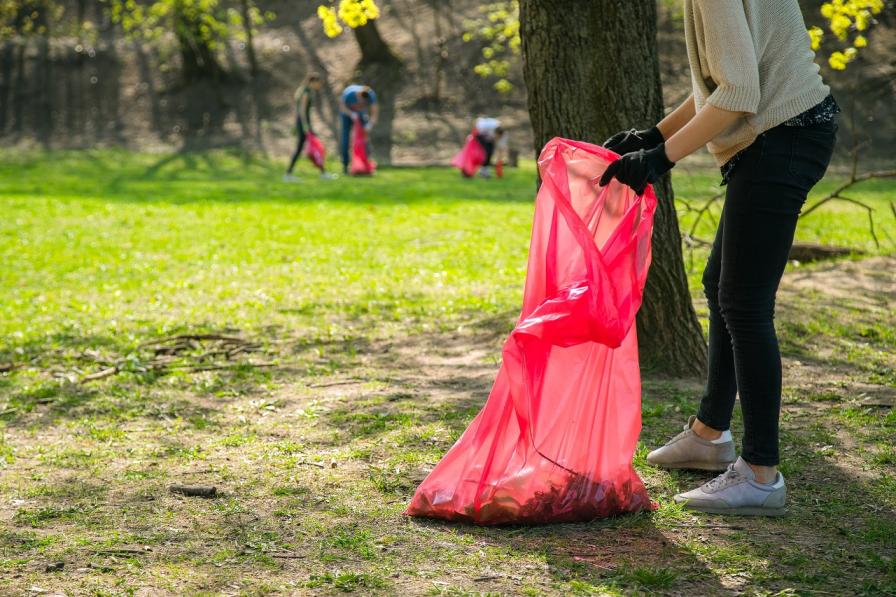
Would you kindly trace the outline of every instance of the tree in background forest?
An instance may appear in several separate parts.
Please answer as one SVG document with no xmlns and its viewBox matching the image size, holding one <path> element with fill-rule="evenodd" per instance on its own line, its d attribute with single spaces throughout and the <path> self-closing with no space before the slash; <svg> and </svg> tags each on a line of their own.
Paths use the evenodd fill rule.
<svg viewBox="0 0 896 597">
<path fill-rule="evenodd" d="M 258 27 L 274 17 L 273 13 L 261 11 L 252 0 L 156 0 L 146 3 L 138 3 L 131 0 L 97 0 L 92 3 L 104 8 L 113 22 L 119 24 L 127 35 L 144 40 L 155 40 L 168 33 L 174 33 L 179 49 L 183 79 L 188 83 L 203 79 L 220 80 L 227 75 L 218 58 L 218 51 L 222 44 L 235 40 L 246 43 L 247 59 L 253 76 L 257 73 L 257 62 L 252 41 Z M 96 24 L 84 17 L 88 2 L 81 0 L 75 6 L 75 14 L 68 14 L 71 4 L 57 0 L 0 0 L 0 40 L 6 39 L 36 37 L 46 40 L 53 36 L 72 35 L 84 40 L 92 40 L 96 33 Z"/>
<path fill-rule="evenodd" d="M 392 133 L 396 101 L 406 81 L 406 72 L 403 62 L 382 37 L 377 26 L 377 20 L 380 16 L 380 8 L 374 0 L 332 0 L 318 6 L 317 13 L 326 35 L 331 38 L 339 37 L 347 27 L 352 31 L 361 54 L 355 75 L 358 81 L 370 85 L 377 91 L 379 107 L 379 122 L 372 135 L 374 152 L 381 163 L 391 163 Z"/>
<path fill-rule="evenodd" d="M 835 0 L 822 4 L 820 11 L 826 22 L 827 28 L 840 43 L 840 47 L 831 52 L 828 58 L 829 66 L 835 70 L 845 70 L 848 63 L 852 62 L 857 56 L 860 49 L 868 45 L 867 31 L 876 23 L 875 17 L 884 10 L 885 4 L 883 0 Z M 822 27 L 814 26 L 808 30 L 813 50 L 819 51 L 826 34 Z"/>
<path fill-rule="evenodd" d="M 231 39 L 238 39 L 246 44 L 250 73 L 255 77 L 258 68 L 253 45 L 254 28 L 273 18 L 273 12 L 262 13 L 251 0 L 240 0 L 236 6 L 229 6 L 220 0 L 155 0 L 147 4 L 139 4 L 131 0 L 104 0 L 108 5 L 113 21 L 120 24 L 127 34 L 144 39 L 156 39 L 168 32 L 174 32 L 179 48 L 183 78 L 187 83 L 205 79 L 222 80 L 227 74 L 217 58 L 217 51 L 219 46 Z"/>
<path fill-rule="evenodd" d="M 318 6 L 318 16 L 321 20 L 326 35 L 331 38 L 337 37 L 343 33 L 345 26 L 352 30 L 361 52 L 361 65 L 399 63 L 399 59 L 381 36 L 376 21 L 380 14 L 379 8 L 374 0 L 339 0 L 338 5 L 334 2 Z"/>
</svg>

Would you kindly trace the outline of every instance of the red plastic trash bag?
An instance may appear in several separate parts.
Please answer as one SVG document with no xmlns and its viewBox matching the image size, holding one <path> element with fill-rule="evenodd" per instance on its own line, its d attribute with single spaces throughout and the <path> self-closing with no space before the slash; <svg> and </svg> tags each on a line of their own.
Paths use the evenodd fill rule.
<svg viewBox="0 0 896 597">
<path fill-rule="evenodd" d="M 405 514 L 492 525 L 582 521 L 654 508 L 631 463 L 641 426 L 641 391 L 635 319 L 640 306 L 651 257 L 651 235 L 656 198 L 650 186 L 641 197 L 616 181 L 601 189 L 597 180 L 617 154 L 595 145 L 556 138 L 545 146 L 538 161 L 543 183 L 537 196 L 521 317 L 504 345 L 502 365 L 484 408 L 417 490 Z"/>
<path fill-rule="evenodd" d="M 460 152 L 452 159 L 451 165 L 461 170 L 461 173 L 466 177 L 473 177 L 485 161 L 485 150 L 475 136 L 471 132 L 467 137 L 464 145 Z"/>
<path fill-rule="evenodd" d="M 359 118 L 355 120 L 353 135 L 354 136 L 351 166 L 351 174 L 356 175 L 369 175 L 373 174 L 376 168 L 376 164 L 368 155 L 368 138 L 367 131 Z"/>
<path fill-rule="evenodd" d="M 306 135 L 306 142 L 307 154 L 312 163 L 319 169 L 323 170 L 325 161 L 326 153 L 325 148 L 322 142 L 315 134 L 308 132 Z"/>
</svg>

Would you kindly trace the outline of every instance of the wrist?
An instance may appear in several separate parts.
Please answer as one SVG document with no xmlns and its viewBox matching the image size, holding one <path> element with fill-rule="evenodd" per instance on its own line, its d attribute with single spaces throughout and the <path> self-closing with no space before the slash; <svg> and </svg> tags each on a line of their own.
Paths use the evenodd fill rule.
<svg viewBox="0 0 896 597">
<path fill-rule="evenodd" d="M 664 154 L 667 160 L 673 163 L 676 163 L 688 155 L 683 153 L 679 147 L 678 139 L 674 137 L 664 144 L 663 142 Z"/>
</svg>

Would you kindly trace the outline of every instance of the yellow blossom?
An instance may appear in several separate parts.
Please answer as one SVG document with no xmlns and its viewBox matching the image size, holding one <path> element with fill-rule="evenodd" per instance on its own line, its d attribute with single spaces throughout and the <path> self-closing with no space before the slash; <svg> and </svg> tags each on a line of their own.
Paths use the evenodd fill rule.
<svg viewBox="0 0 896 597">
<path fill-rule="evenodd" d="M 329 6 L 325 5 L 318 6 L 318 16 L 321 20 L 326 34 L 330 37 L 335 37 L 343 32 L 343 25 L 353 28 L 364 26 L 369 21 L 379 17 L 379 8 L 374 0 L 339 0 L 338 6 L 334 0 Z"/>
<path fill-rule="evenodd" d="M 820 46 L 824 33 L 822 29 L 816 26 L 812 26 L 808 31 L 811 43 L 811 48 L 814 50 L 818 50 Z"/>
</svg>

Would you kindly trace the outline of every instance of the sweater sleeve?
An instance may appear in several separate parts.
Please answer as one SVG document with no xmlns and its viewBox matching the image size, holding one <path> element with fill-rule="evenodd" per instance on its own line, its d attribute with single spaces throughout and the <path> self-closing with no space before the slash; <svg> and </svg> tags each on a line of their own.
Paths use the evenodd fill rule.
<svg viewBox="0 0 896 597">
<path fill-rule="evenodd" d="M 705 57 L 710 74 L 717 86 L 707 98 L 707 103 L 724 110 L 755 114 L 758 109 L 761 93 L 759 81 L 758 62 L 751 32 L 749 28 L 742 0 L 694 0 L 701 11 L 705 44 Z"/>
</svg>

